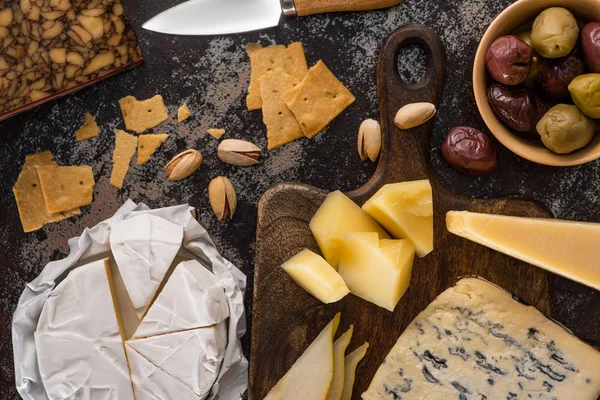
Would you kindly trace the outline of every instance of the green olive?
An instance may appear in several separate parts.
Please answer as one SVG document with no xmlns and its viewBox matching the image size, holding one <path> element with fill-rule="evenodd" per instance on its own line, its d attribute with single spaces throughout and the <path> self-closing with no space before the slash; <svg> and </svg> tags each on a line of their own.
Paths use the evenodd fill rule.
<svg viewBox="0 0 600 400">
<path fill-rule="evenodd" d="M 532 48 L 532 52 L 531 65 L 529 74 L 525 81 L 526 84 L 531 87 L 534 87 L 536 83 L 536 79 L 542 63 L 542 57 Z M 528 45 L 532 47 L 532 46 L 531 31 L 525 31 L 518 34 L 517 36 Z"/>
<path fill-rule="evenodd" d="M 530 31 L 526 31 L 519 33 L 517 36 L 528 45 L 531 47 L 532 45 L 532 41 L 531 36 L 532 32 Z"/>
<path fill-rule="evenodd" d="M 579 27 L 577 21 L 571 12 L 564 8 L 558 7 L 554 7 L 545 10 L 536 18 L 533 24 L 531 36 L 533 48 L 541 55 L 546 58 L 557 58 L 567 56 L 574 48 L 577 42 L 579 35 Z"/>
<path fill-rule="evenodd" d="M 537 124 L 537 130 L 545 146 L 552 151 L 559 154 L 567 154 L 586 146 L 592 139 L 595 133 L 596 127 L 595 121 L 585 116 L 576 106 L 572 105 L 559 104 L 548 111 Z"/>
<path fill-rule="evenodd" d="M 574 102 L 584 114 L 591 118 L 600 119 L 600 73 L 593 74 L 580 75 L 572 81 L 568 87 Z"/>
</svg>

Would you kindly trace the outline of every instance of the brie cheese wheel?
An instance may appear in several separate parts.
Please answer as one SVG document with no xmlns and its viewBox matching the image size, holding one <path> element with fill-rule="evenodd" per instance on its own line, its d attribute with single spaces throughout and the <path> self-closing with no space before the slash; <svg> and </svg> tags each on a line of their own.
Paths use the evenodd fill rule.
<svg viewBox="0 0 600 400">
<path fill-rule="evenodd" d="M 127 350 L 127 355 L 131 370 L 132 379 L 136 397 L 136 400 L 198 400 L 201 398 L 174 378 L 164 372 L 134 350 L 130 346 L 126 346 Z"/>
<path fill-rule="evenodd" d="M 43 308 L 35 334 L 35 338 L 39 368 L 43 383 L 50 400 L 79 399 L 111 399 L 128 400 L 133 399 L 132 387 L 112 291 L 109 266 L 107 260 L 102 260 L 75 269 L 52 291 Z"/>
<path fill-rule="evenodd" d="M 176 256 L 182 244 L 183 234 L 183 228 L 179 225 L 175 224 L 164 219 L 150 214 L 144 214 L 121 221 L 111 227 L 110 243 L 111 249 L 129 295 L 139 317 L 143 317 L 151 301 L 155 295 L 169 268 Z"/>
<path fill-rule="evenodd" d="M 147 337 L 174 332 L 210 326 L 220 323 L 229 317 L 229 308 L 227 298 L 223 288 L 216 276 L 196 260 L 190 260 L 178 264 L 173 273 L 139 325 L 133 336 L 134 339 Z"/>
<path fill-rule="evenodd" d="M 129 346 L 164 372 L 177 380 L 203 399 L 208 395 L 218 375 L 227 344 L 227 330 L 224 321 L 214 326 L 163 335 L 142 339 L 127 341 Z"/>
</svg>

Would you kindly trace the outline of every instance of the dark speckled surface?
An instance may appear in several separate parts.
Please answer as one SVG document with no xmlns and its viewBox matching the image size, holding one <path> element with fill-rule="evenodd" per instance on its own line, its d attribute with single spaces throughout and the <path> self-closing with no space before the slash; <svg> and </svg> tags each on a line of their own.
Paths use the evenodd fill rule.
<svg viewBox="0 0 600 400">
<path fill-rule="evenodd" d="M 178 0 L 122 0 L 127 12 L 137 31 L 146 59 L 143 66 L 61 100 L 48 104 L 0 124 L 0 263 L 2 270 L 0 293 L 0 399 L 15 399 L 14 378 L 10 326 L 12 313 L 25 283 L 35 278 L 46 262 L 66 256 L 68 239 L 109 216 L 128 198 L 156 207 L 188 202 L 199 210 L 199 220 L 211 234 L 221 252 L 249 275 L 248 312 L 252 310 L 250 302 L 256 209 L 259 197 L 270 185 L 284 181 L 301 181 L 328 189 L 352 190 L 366 181 L 374 169 L 374 165 L 361 162 L 356 154 L 355 141 L 358 126 L 363 119 L 376 116 L 375 66 L 380 43 L 395 28 L 413 21 L 433 27 L 448 47 L 448 80 L 432 143 L 432 158 L 442 183 L 458 194 L 475 197 L 518 196 L 537 200 L 544 204 L 559 218 L 600 222 L 600 162 L 573 168 L 552 168 L 535 165 L 517 157 L 498 144 L 501 167 L 490 176 L 475 179 L 453 172 L 442 162 L 438 148 L 449 129 L 460 124 L 483 129 L 484 125 L 476 110 L 470 80 L 472 59 L 480 37 L 493 18 L 512 1 L 506 0 L 411 0 L 390 10 L 288 19 L 278 28 L 256 33 L 224 37 L 186 38 L 155 34 L 139 29 L 141 23 Z M 357 102 L 332 124 L 327 131 L 311 141 L 300 141 L 265 155 L 260 166 L 248 169 L 238 169 L 224 165 L 216 157 L 217 141 L 205 133 L 206 128 L 223 127 L 228 131 L 226 137 L 247 139 L 267 148 L 260 112 L 246 112 L 244 102 L 250 70 L 243 47 L 247 42 L 286 43 L 299 40 L 304 43 L 310 65 L 322 58 L 357 97 Z M 84 208 L 81 215 L 28 234 L 22 232 L 16 205 L 11 190 L 26 155 L 43 150 L 51 150 L 61 165 L 89 164 L 93 166 L 97 183 L 94 204 Z M 119 191 L 109 185 L 113 141 L 112 129 L 124 127 L 116 100 L 129 94 L 144 98 L 162 93 L 171 114 L 169 121 L 153 131 L 171 133 L 171 137 L 147 165 L 131 167 L 123 190 Z M 600 342 L 600 293 L 557 277 L 555 281 L 553 316 L 584 338 Z M 238 190 L 239 206 L 233 222 L 217 223 L 210 209 L 207 196 L 208 181 L 218 175 L 228 175 Z M 169 183 L 161 169 L 171 156 L 190 147 L 201 150 L 205 158 L 202 168 L 190 179 L 177 183 Z M 100 138 L 78 143 L 73 136 L 87 111 L 95 115 L 102 131 Z M 407 78 L 418 76 L 421 70 L 419 52 L 407 50 L 399 68 Z M 194 116 L 182 125 L 176 124 L 175 111 L 184 101 L 190 106 Z M 249 340 L 244 341 L 248 353 Z"/>
</svg>

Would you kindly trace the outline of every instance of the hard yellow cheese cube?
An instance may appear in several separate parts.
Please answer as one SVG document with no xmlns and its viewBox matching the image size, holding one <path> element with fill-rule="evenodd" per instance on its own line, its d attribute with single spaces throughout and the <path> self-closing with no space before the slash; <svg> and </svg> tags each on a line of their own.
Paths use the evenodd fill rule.
<svg viewBox="0 0 600 400">
<path fill-rule="evenodd" d="M 428 179 L 419 181 L 407 182 L 386 185 L 379 190 L 368 202 L 363 205 L 363 209 L 395 238 L 403 238 L 410 239 L 416 247 L 416 252 L 419 257 L 424 257 L 433 250 L 433 208 L 432 189 Z"/>
<path fill-rule="evenodd" d="M 305 249 L 282 265 L 282 267 L 298 285 L 323 302 L 327 304 L 339 301 L 349 293 L 349 290 L 341 276 L 322 257 L 307 249 Z"/>
<path fill-rule="evenodd" d="M 339 262 L 339 250 L 340 242 L 344 234 L 350 232 L 376 232 L 380 239 L 389 237 L 384 231 L 371 217 L 349 198 L 339 191 L 337 191 L 328 195 L 326 199 L 310 222 L 310 228 L 325 258 L 330 265 L 337 269 Z"/>
<path fill-rule="evenodd" d="M 391 240 L 387 239 L 379 240 L 376 233 L 349 233 L 344 236 L 340 250 L 341 257 L 338 271 L 353 294 L 388 310 L 393 311 L 397 304 L 408 288 L 410 281 L 415 252 L 415 246 L 408 240 Z"/>
</svg>

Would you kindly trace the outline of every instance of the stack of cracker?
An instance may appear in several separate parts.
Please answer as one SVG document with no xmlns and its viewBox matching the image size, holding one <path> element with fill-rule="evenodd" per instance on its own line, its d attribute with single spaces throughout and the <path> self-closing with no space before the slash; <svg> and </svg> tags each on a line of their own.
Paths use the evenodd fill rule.
<svg viewBox="0 0 600 400">
<path fill-rule="evenodd" d="M 250 59 L 252 72 L 247 99 L 248 110 L 262 109 L 264 122 L 267 128 L 268 149 L 271 150 L 303 137 L 312 138 L 324 129 L 336 117 L 355 101 L 355 97 L 335 76 L 321 60 L 309 70 L 308 68 L 302 44 L 298 42 L 286 46 L 280 45 L 264 47 L 259 44 L 247 44 L 246 49 Z"/>
</svg>

